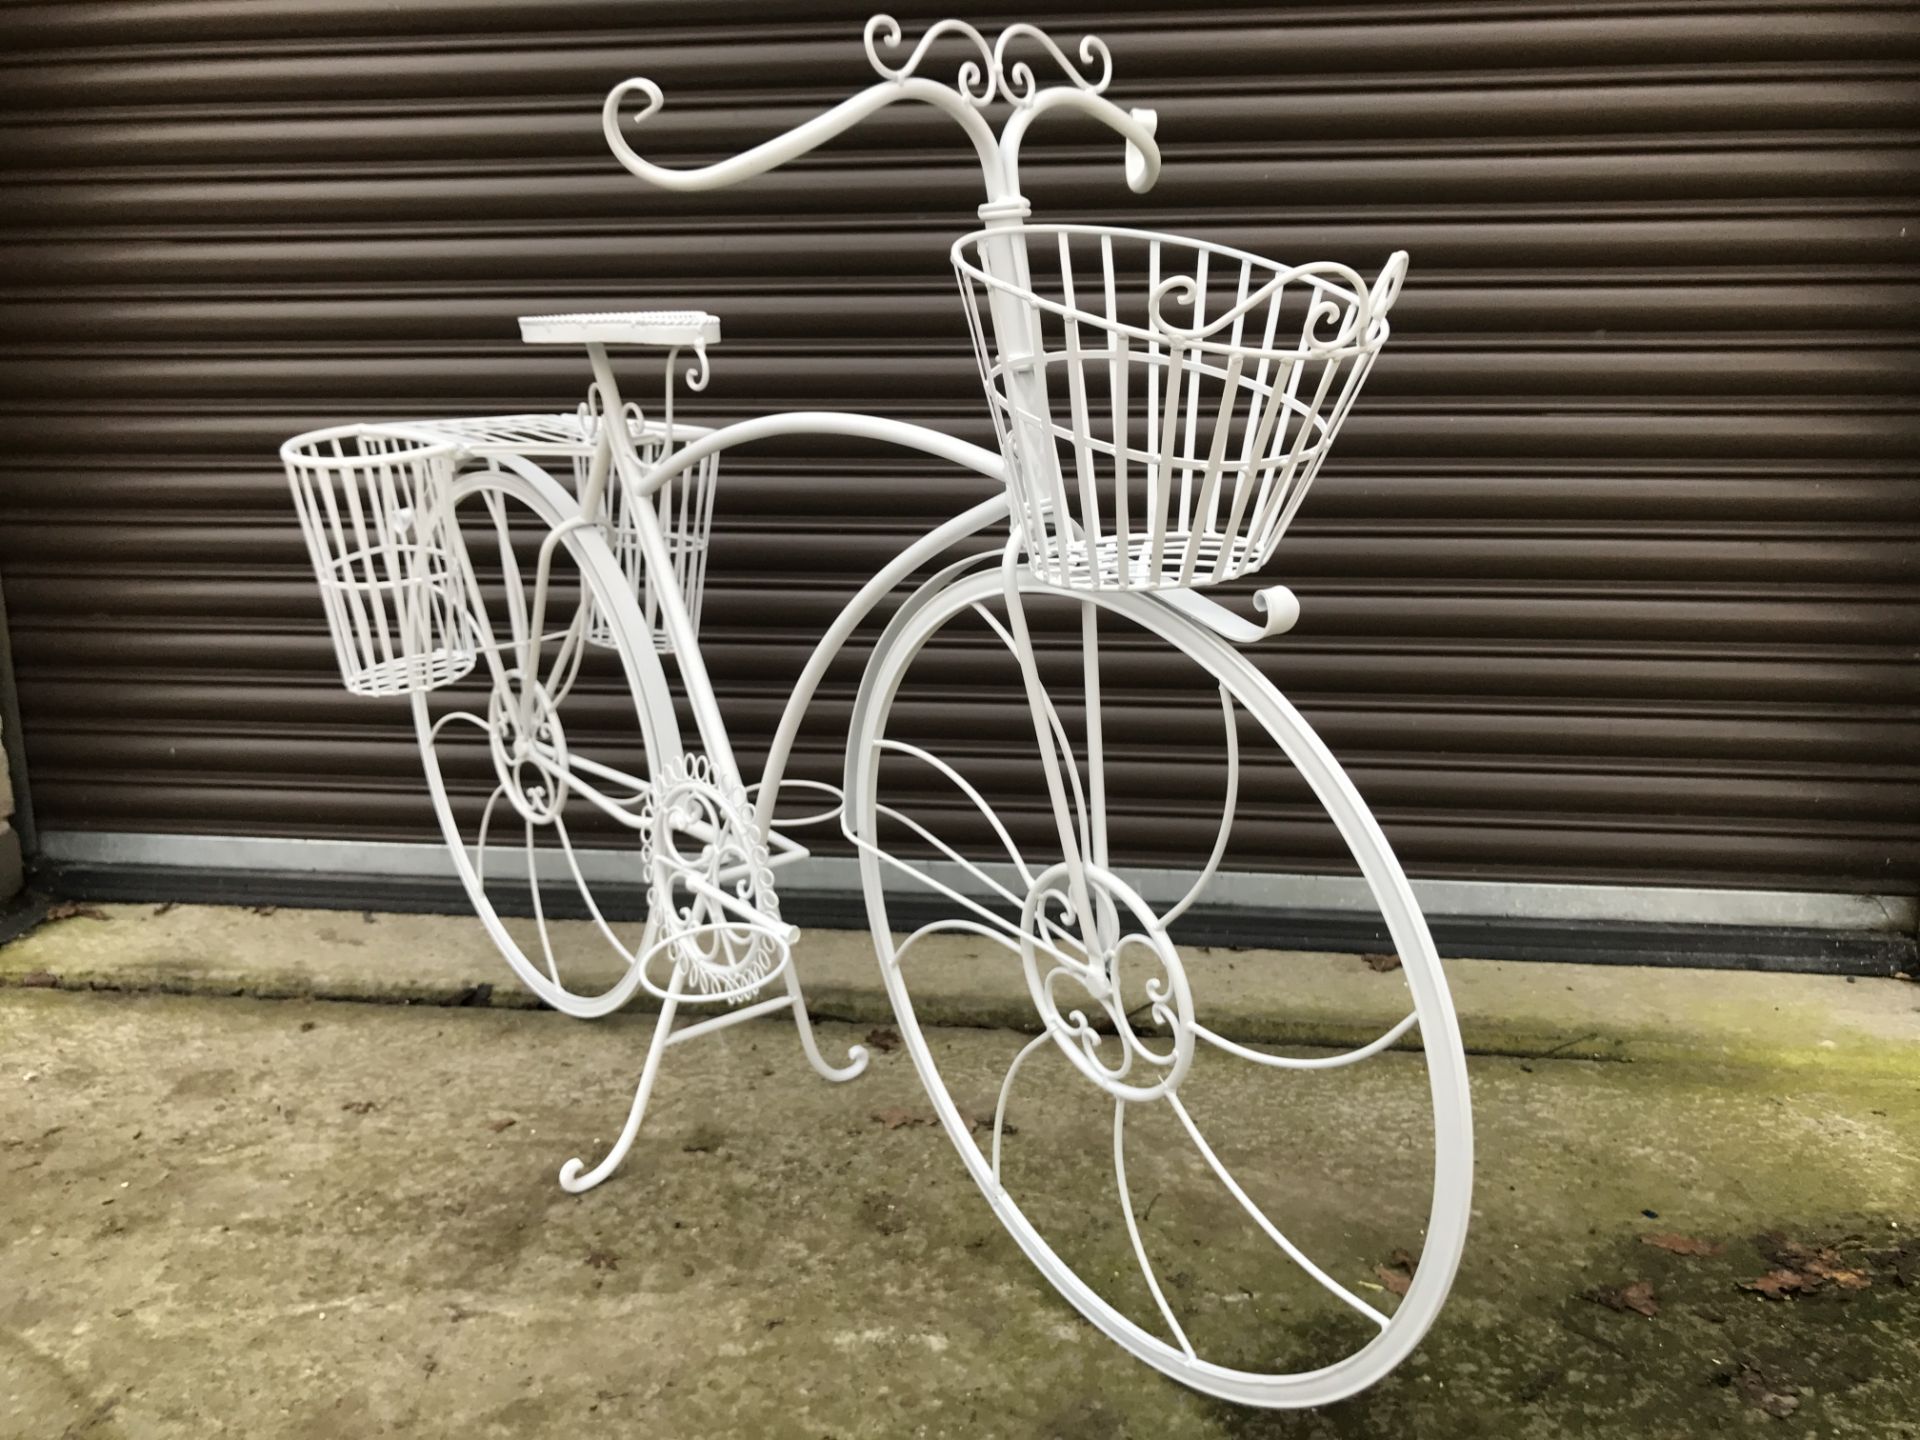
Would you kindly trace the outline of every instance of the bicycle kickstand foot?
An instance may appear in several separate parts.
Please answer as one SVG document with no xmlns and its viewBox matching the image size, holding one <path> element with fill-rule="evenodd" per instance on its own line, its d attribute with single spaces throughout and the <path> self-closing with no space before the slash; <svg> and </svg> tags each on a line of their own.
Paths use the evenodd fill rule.
<svg viewBox="0 0 1920 1440">
<path fill-rule="evenodd" d="M 837 1067 L 828 1062 L 821 1053 L 795 967 L 790 964 L 785 977 L 793 1016 L 802 1046 L 809 1063 L 821 1077 L 831 1082 L 844 1083 L 861 1075 L 868 1066 L 871 1056 L 865 1046 L 857 1044 L 849 1046 L 847 1064 Z"/>
<path fill-rule="evenodd" d="M 579 1194 L 597 1186 L 618 1168 L 630 1150 L 639 1131 L 664 1054 L 671 1043 L 674 1022 L 684 981 L 683 972 L 676 967 L 652 1037 L 628 1115 L 619 1137 L 603 1159 L 589 1171 L 578 1157 L 568 1160 L 561 1169 L 558 1182 L 568 1193 Z"/>
</svg>

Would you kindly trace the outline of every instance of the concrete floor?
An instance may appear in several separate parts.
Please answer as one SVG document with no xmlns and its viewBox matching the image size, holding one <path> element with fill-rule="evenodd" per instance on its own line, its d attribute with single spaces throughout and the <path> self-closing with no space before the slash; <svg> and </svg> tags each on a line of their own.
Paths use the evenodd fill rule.
<svg viewBox="0 0 1920 1440">
<path fill-rule="evenodd" d="M 0 1435 L 118 1437 L 450 1435 L 1243 1437 L 1696 1436 L 1770 1428 L 1818 1436 L 1920 1437 L 1920 988 L 1895 982 L 1720 975 L 1690 1051 L 1680 1011 L 1697 977 L 1530 967 L 1532 1021 L 1585 1036 L 1602 1059 L 1512 1039 L 1492 1015 L 1469 1015 L 1468 1031 L 1508 1037 L 1472 1059 L 1479 1159 L 1474 1230 L 1453 1299 L 1414 1360 L 1362 1397 L 1312 1413 L 1245 1412 L 1196 1396 L 1123 1357 L 1050 1290 L 998 1227 L 935 1126 L 905 1052 L 882 1053 L 862 1080 L 831 1087 L 804 1069 L 789 1025 L 758 1021 L 675 1051 L 628 1168 L 598 1192 L 571 1198 L 553 1182 L 562 1159 L 597 1155 L 619 1124 L 651 1020 L 639 1015 L 588 1025 L 509 1008 L 219 995 L 233 975 L 205 943 L 207 986 L 175 967 L 168 987 L 73 988 L 81 951 L 142 953 L 141 920 L 130 906 L 101 921 L 68 920 L 0 954 Z M 1211 1056 L 1183 1092 L 1248 1187 L 1346 1284 L 1372 1286 L 1395 1248 L 1419 1249 L 1423 1079 L 1417 1057 L 1398 1055 L 1325 1076 L 1279 1075 Z M 1161 1277 L 1200 1345 L 1248 1363 L 1327 1360 L 1354 1331 L 1273 1252 L 1255 1244 L 1168 1126 L 1129 1129 L 1130 1177 Z M 1109 1117 L 1055 1059 L 1016 1094 L 1007 1157 L 1014 1188 L 1061 1248 L 1143 1319 L 1151 1302 L 1130 1266 L 1111 1181 Z M 949 1027 L 934 1037 L 968 1104 L 989 1111 L 999 1071 L 1025 1036 L 989 1026 Z M 1241 969 L 1374 982 L 1358 960 L 1241 957 Z M 1737 1287 L 1782 1265 L 1830 1271 L 1810 1292 L 1771 1301 Z M 283 956 L 342 918 L 287 912 L 232 922 L 275 929 Z M 1633 1053 L 1622 1016 L 1656 1012 L 1666 1039 Z M 1612 1308 L 1605 1292 L 1648 1281 L 1657 1315 Z M 1642 1243 L 1663 1233 L 1724 1248 L 1690 1257 Z M 822 1028 L 836 1054 L 872 1028 L 865 1018 Z"/>
</svg>

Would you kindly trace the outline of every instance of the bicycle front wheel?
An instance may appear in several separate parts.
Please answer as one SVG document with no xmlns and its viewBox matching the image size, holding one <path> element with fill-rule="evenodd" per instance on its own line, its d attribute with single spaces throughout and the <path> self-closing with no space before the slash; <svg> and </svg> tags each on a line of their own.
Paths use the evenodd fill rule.
<svg viewBox="0 0 1920 1440">
<path fill-rule="evenodd" d="M 847 826 L 859 847 L 868 917 L 902 1035 L 948 1135 L 997 1216 L 1027 1256 L 1085 1317 L 1134 1355 L 1193 1388 L 1237 1403 L 1290 1407 L 1329 1403 L 1371 1384 L 1407 1355 L 1436 1317 L 1458 1266 L 1468 1218 L 1472 1141 L 1460 1034 L 1430 937 L 1400 866 L 1352 785 L 1307 723 L 1245 657 L 1196 623 L 1146 595 L 1063 596 L 1022 577 L 1020 601 L 1048 698 L 1041 726 L 1005 702 L 1023 694 L 1015 626 L 998 570 L 932 581 L 899 612 L 867 668 L 849 745 Z M 1183 955 L 1168 934 L 1230 855 L 1237 808 L 1241 828 L 1322 835 L 1328 858 L 1358 875 L 1400 963 L 1369 979 L 1372 1014 L 1393 991 L 1405 1015 L 1351 1046 L 1292 1027 L 1315 1046 L 1254 1044 L 1220 1013 L 1246 980 Z M 917 1010 L 956 1001 L 1001 1030 L 924 1024 Z M 1211 726 L 1226 772 L 1203 774 L 1185 760 Z M 1050 798 L 1038 731 L 1055 748 L 1058 803 Z M 1170 727 L 1183 737 L 1180 755 L 1163 754 Z"/>
</svg>

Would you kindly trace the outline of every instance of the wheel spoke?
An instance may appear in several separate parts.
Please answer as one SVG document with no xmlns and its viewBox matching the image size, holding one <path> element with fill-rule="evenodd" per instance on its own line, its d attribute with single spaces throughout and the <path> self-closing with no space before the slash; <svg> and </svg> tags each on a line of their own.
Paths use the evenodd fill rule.
<svg viewBox="0 0 1920 1440">
<path fill-rule="evenodd" d="M 1032 886 L 1032 874 L 1017 846 L 997 814 L 978 791 L 959 771 L 937 756 L 921 748 L 901 741 L 882 739 L 876 745 L 876 750 L 890 750 L 917 758 L 938 771 L 960 789 L 986 819 L 1007 852 L 1024 885 Z"/>
<path fill-rule="evenodd" d="M 569 694 L 582 669 L 588 645 L 586 636 L 588 607 L 586 598 L 583 593 L 576 606 L 572 621 L 562 635 L 545 683 L 553 705 L 559 706 Z"/>
<path fill-rule="evenodd" d="M 534 916 L 548 974 L 556 987 L 561 983 L 545 919 L 540 890 L 538 851 L 534 837 L 534 824 L 528 819 L 525 823 L 525 841 L 528 875 L 528 886 Z"/>
<path fill-rule="evenodd" d="M 1124 1149 L 1124 1125 L 1128 1102 L 1116 1100 L 1115 1104 L 1113 1149 L 1116 1179 L 1127 1230 L 1141 1272 L 1166 1324 L 1189 1359 L 1197 1358 L 1195 1350 L 1166 1299 L 1147 1254 L 1133 1209 L 1126 1173 Z"/>
<path fill-rule="evenodd" d="M 1072 789 L 1077 830 L 1082 854 L 1090 853 L 1089 811 L 1077 761 L 1051 696 L 1043 693 L 1042 697 L 1054 743 L 1058 745 Z M 975 604 L 974 609 L 999 638 L 1010 654 L 1019 660 L 1019 648 L 1014 638 L 991 612 L 982 605 Z"/>
<path fill-rule="evenodd" d="M 504 497 L 499 491 L 483 491 L 493 522 L 500 558 L 505 599 L 514 661 L 521 674 L 526 674 L 526 648 L 529 624 L 517 557 L 514 552 L 509 523 L 504 508 Z"/>
<path fill-rule="evenodd" d="M 482 816 L 474 851 L 474 867 L 480 886 L 484 891 L 486 860 L 486 844 L 496 804 L 505 795 L 505 786 L 497 784 L 483 807 Z"/>
<path fill-rule="evenodd" d="M 1302 1058 L 1269 1054 L 1233 1042 L 1197 1023 L 1192 1028 L 1195 1036 L 1230 1054 L 1254 1063 L 1275 1068 L 1307 1070 L 1322 1070 L 1338 1068 L 1365 1060 L 1388 1049 L 1411 1030 L 1418 1022 L 1418 1012 L 1411 1012 L 1376 1039 L 1361 1047 L 1327 1057 Z"/>
<path fill-rule="evenodd" d="M 638 951 L 629 948 L 620 941 L 603 915 L 582 872 L 567 828 L 563 820 L 557 814 L 552 822 L 561 842 L 561 847 L 578 890 L 594 923 L 608 944 L 625 962 L 629 968 L 638 963 Z M 646 948 L 643 932 L 642 949 Z"/>
<path fill-rule="evenodd" d="M 1227 781 L 1218 833 L 1208 860 L 1189 891 L 1174 905 L 1157 918 L 1163 929 L 1169 926 L 1195 902 L 1218 869 L 1230 838 L 1237 802 L 1239 779 L 1239 747 L 1232 697 L 1222 685 L 1220 695 L 1223 712 L 1227 770 Z"/>
<path fill-rule="evenodd" d="M 948 930 L 971 934 L 994 941 L 1017 955 L 1020 951 L 1018 925 L 989 910 L 935 878 L 867 842 L 856 839 L 855 843 L 876 855 L 879 859 L 941 894 L 967 907 L 991 922 L 990 926 L 960 917 L 949 917 L 929 923 L 914 932 L 891 952 L 887 963 L 897 966 L 914 943 L 926 936 Z M 1044 941 L 1036 941 L 1036 949 L 1064 962 L 1071 962 L 1071 958 L 1060 953 Z"/>
<path fill-rule="evenodd" d="M 1342 1286 L 1312 1260 L 1272 1222 L 1237 1182 L 1209 1145 L 1177 1095 L 1168 1093 L 1166 1099 L 1204 1159 L 1228 1191 L 1275 1245 L 1332 1295 L 1384 1330 L 1391 1319 Z"/>
<path fill-rule="evenodd" d="M 893 950 L 894 963 L 899 963 L 916 943 L 929 936 L 946 933 L 967 934 L 999 944 L 1013 954 L 1019 954 L 1019 946 L 1004 933 L 960 917 L 948 917 L 927 924 L 914 931 Z"/>
<path fill-rule="evenodd" d="M 1023 903 L 1022 897 L 938 836 L 929 828 L 902 811 L 889 806 L 879 806 L 876 814 L 909 828 L 967 874 L 1010 904 L 1016 907 Z"/>
<path fill-rule="evenodd" d="M 626 798 L 617 800 L 604 796 L 610 803 L 624 807 L 643 803 L 652 795 L 652 786 L 648 780 L 602 762 L 593 760 L 570 749 L 568 760 L 570 783 L 579 784 L 578 773 L 584 772 L 625 788 L 629 792 Z"/>
<path fill-rule="evenodd" d="M 444 715 L 434 723 L 429 732 L 430 739 L 437 744 L 442 730 L 454 721 L 463 721 L 471 724 L 484 731 L 488 728 L 485 720 L 469 711 L 455 710 Z"/>
<path fill-rule="evenodd" d="M 630 830 L 639 830 L 645 822 L 645 817 L 630 809 L 632 802 L 617 801 L 601 792 L 597 787 L 580 778 L 579 770 L 587 768 L 570 751 L 566 763 L 561 764 L 550 747 L 535 746 L 531 754 L 538 762 L 542 772 L 555 779 L 564 775 L 567 794 L 577 793 L 609 817 Z"/>
<path fill-rule="evenodd" d="M 496 639 L 492 618 L 488 609 L 485 592 L 474 569 L 469 547 L 463 543 L 456 547 L 468 597 L 475 611 L 472 618 L 480 652 L 484 657 L 495 688 L 507 684 L 507 670 L 501 658 L 502 647 L 513 643 L 511 635 L 505 642 Z M 486 492 L 483 501 L 498 530 L 500 497 Z M 457 533 L 459 527 L 457 514 L 453 523 Z"/>
<path fill-rule="evenodd" d="M 1049 1032 L 1044 1031 L 1028 1042 L 1017 1054 L 1007 1070 L 997 1097 L 991 1141 L 991 1173 L 996 1187 L 1001 1185 L 1001 1157 L 1005 1118 L 1012 1087 L 1017 1073 L 1028 1058 L 1053 1038 Z"/>
</svg>

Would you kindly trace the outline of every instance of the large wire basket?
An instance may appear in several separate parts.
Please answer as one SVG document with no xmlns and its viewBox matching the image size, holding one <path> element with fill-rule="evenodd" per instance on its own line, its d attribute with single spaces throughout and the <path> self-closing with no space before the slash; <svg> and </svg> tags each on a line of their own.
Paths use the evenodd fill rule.
<svg viewBox="0 0 1920 1440">
<path fill-rule="evenodd" d="M 990 228 L 957 240 L 952 252 L 1002 453 L 1014 511 L 1034 574 L 1047 583 L 1076 590 L 1194 588 L 1236 578 L 1265 566 L 1317 474 L 1388 333 L 1387 316 L 1404 279 L 1407 256 L 1394 254 L 1370 289 L 1355 271 L 1330 261 L 1287 267 L 1211 242 L 1130 229 L 1044 224 Z"/>
<path fill-rule="evenodd" d="M 405 695 L 453 683 L 473 669 L 478 653 L 466 610 L 459 547 L 447 504 L 457 447 L 453 442 L 398 429 L 346 425 L 294 437 L 281 450 L 301 528 L 314 567 L 343 682 L 351 693 L 373 696 Z"/>
</svg>

